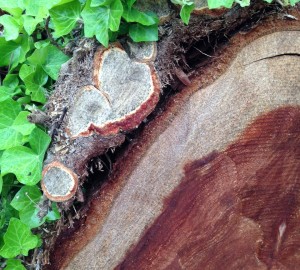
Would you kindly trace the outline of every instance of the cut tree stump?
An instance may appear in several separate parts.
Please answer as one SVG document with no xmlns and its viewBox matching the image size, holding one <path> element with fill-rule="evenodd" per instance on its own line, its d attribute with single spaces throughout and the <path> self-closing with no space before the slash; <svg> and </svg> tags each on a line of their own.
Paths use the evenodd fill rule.
<svg viewBox="0 0 300 270">
<path fill-rule="evenodd" d="M 108 48 L 99 47 L 89 63 L 92 67 L 91 71 L 86 68 L 84 75 L 80 74 L 80 69 L 85 65 L 77 66 L 76 57 L 67 65 L 67 71 L 61 73 L 58 86 L 55 92 L 51 97 L 49 104 L 66 97 L 62 102 L 65 111 L 60 114 L 66 117 L 58 121 L 56 141 L 48 151 L 43 173 L 42 186 L 44 193 L 50 200 L 58 202 L 68 201 L 76 194 L 78 186 L 83 183 L 87 174 L 87 164 L 92 158 L 105 153 L 109 148 L 118 146 L 123 143 L 125 137 L 122 133 L 136 128 L 154 109 L 159 99 L 160 91 L 160 84 L 152 63 L 155 59 L 156 46 L 153 42 L 151 46 L 142 46 L 131 53 L 139 59 L 131 59 L 119 43 L 114 43 Z M 51 107 L 47 110 L 48 115 L 57 115 L 62 105 L 58 107 Z M 88 66 L 88 60 L 79 60 Z M 81 82 L 76 76 L 84 77 Z"/>
<path fill-rule="evenodd" d="M 115 165 L 116 171 L 92 202 L 85 219 L 80 225 L 74 236 L 67 235 L 57 240 L 51 259 L 51 269 L 238 269 L 300 269 L 300 235 L 299 231 L 300 181 L 300 22 L 277 21 L 264 24 L 246 34 L 237 34 L 223 50 L 215 54 L 213 61 L 204 68 L 199 67 L 199 73 L 191 79 L 191 84 L 169 100 L 165 111 L 145 128 L 138 142 L 130 147 Z"/>
</svg>

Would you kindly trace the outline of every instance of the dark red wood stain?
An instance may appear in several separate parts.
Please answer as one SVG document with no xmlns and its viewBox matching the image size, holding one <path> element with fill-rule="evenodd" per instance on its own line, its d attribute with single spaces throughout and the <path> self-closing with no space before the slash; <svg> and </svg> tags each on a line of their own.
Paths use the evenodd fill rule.
<svg viewBox="0 0 300 270">
<path fill-rule="evenodd" d="M 185 175 L 180 185 L 165 202 L 164 210 L 140 241 L 116 269 L 296 269 L 300 269 L 300 149 L 300 108 L 287 107 L 278 109 L 260 117 L 246 129 L 243 135 L 223 152 L 215 152 L 200 160 L 196 160 L 185 166 Z"/>
</svg>

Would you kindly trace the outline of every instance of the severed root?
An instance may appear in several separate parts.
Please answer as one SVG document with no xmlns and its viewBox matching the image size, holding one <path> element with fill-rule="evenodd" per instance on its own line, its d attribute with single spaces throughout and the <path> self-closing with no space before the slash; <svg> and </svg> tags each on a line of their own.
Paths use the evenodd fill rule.
<svg viewBox="0 0 300 270">
<path fill-rule="evenodd" d="M 131 59 L 119 43 L 115 43 L 108 48 L 99 47 L 91 60 L 93 67 L 85 82 L 71 76 L 70 83 L 80 81 L 69 91 L 65 85 L 60 86 L 50 99 L 53 103 L 61 97 L 69 95 L 69 99 L 62 106 L 69 109 L 56 133 L 56 140 L 48 151 L 48 154 L 43 171 L 42 188 L 46 196 L 51 200 L 61 202 L 73 199 L 78 187 L 85 180 L 87 163 L 94 157 L 105 153 L 108 148 L 120 145 L 124 140 L 123 131 L 129 131 L 137 127 L 154 109 L 159 99 L 160 91 L 160 84 L 152 63 L 155 58 L 156 50 L 155 44 L 138 48 L 129 47 Z M 48 110 L 48 114 L 58 115 L 58 108 Z M 75 70 L 73 65 L 69 70 Z M 83 69 L 82 64 L 79 68 Z"/>
<path fill-rule="evenodd" d="M 42 187 L 46 196 L 51 200 L 58 202 L 65 201 L 69 199 L 74 196 L 77 190 L 78 184 L 78 178 L 76 174 L 71 170 L 66 167 L 62 164 L 56 161 L 55 161 L 50 164 L 44 168 L 43 172 L 43 176 Z"/>
</svg>

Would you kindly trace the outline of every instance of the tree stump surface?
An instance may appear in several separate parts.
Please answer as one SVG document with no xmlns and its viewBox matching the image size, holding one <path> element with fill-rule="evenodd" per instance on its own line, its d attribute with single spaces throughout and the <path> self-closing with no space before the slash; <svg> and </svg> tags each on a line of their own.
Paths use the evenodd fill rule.
<svg viewBox="0 0 300 270">
<path fill-rule="evenodd" d="M 68 240 L 58 240 L 53 254 L 51 269 L 245 269 L 300 269 L 300 243 L 299 222 L 300 186 L 300 22 L 281 22 L 262 25 L 245 35 L 237 34 L 223 50 L 215 55 L 215 59 L 191 79 L 191 84 L 169 100 L 166 110 L 146 127 L 141 136 L 115 164 L 117 169 L 91 204 L 87 217 L 73 237 L 68 236 Z"/>
</svg>

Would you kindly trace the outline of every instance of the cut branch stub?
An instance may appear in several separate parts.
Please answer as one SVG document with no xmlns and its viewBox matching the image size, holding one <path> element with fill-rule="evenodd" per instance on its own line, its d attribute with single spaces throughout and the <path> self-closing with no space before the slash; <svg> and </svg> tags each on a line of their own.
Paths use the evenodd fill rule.
<svg viewBox="0 0 300 270">
<path fill-rule="evenodd" d="M 89 56 L 81 63 L 74 64 L 76 59 L 66 68 L 72 70 L 71 75 L 61 73 L 60 83 L 49 101 L 54 109 L 47 111 L 51 115 L 57 115 L 58 109 L 56 98 L 59 100 L 63 99 L 64 104 L 59 107 L 69 108 L 66 116 L 58 126 L 56 130 L 57 138 L 49 149 L 43 172 L 42 186 L 46 196 L 53 201 L 66 201 L 75 197 L 78 185 L 82 183 L 88 174 L 86 165 L 92 158 L 103 154 L 111 147 L 120 146 L 126 137 L 120 131 L 128 131 L 137 127 L 154 109 L 159 99 L 160 91 L 160 84 L 151 60 L 155 53 L 155 44 L 150 48 L 143 46 L 137 51 L 146 58 L 147 64 L 131 59 L 120 44 L 116 43 L 108 48 L 99 48 L 95 54 Z M 92 71 L 87 63 L 93 63 Z M 78 74 L 81 74 L 79 79 Z"/>
<path fill-rule="evenodd" d="M 109 135 L 116 134 L 121 130 L 126 131 L 137 127 L 153 110 L 159 100 L 160 84 L 153 66 L 149 63 L 142 63 L 131 60 L 120 44 L 116 44 L 106 49 L 101 48 L 95 53 L 94 64 L 94 85 L 97 87 L 89 86 L 84 87 L 76 93 L 74 105 L 70 111 L 69 120 L 67 126 L 67 130 L 73 138 L 80 136 L 88 136 L 94 132 L 105 136 Z"/>
<path fill-rule="evenodd" d="M 68 125 L 68 130 L 73 136 L 78 134 L 83 135 L 87 135 L 90 133 L 89 128 L 93 125 L 100 125 L 107 119 L 113 114 L 112 109 L 110 105 L 108 100 L 103 93 L 93 86 L 89 85 L 82 88 L 78 91 L 75 97 L 74 105 L 70 113 Z"/>
<path fill-rule="evenodd" d="M 157 54 L 157 46 L 156 42 L 141 42 L 137 43 L 135 42 L 127 41 L 126 45 L 127 45 L 129 51 L 130 57 L 135 59 L 141 62 L 154 62 L 156 58 Z"/>
<path fill-rule="evenodd" d="M 44 168 L 43 173 L 43 180 L 41 184 L 43 191 L 46 196 L 53 201 L 60 202 L 68 200 L 75 195 L 78 185 L 78 178 L 76 174 L 71 170 L 66 167 L 59 162 L 55 161 L 50 164 Z"/>
<path fill-rule="evenodd" d="M 160 89 L 160 83 L 157 77 L 154 67 L 149 63 L 142 63 L 131 60 L 123 48 L 119 44 L 115 44 L 107 49 L 101 48 L 96 52 L 94 60 L 94 84 L 107 99 L 110 106 L 111 112 L 97 119 L 97 122 L 92 123 L 88 129 L 83 126 L 80 133 L 85 135 L 93 131 L 103 135 L 108 135 L 116 133 L 121 130 L 126 131 L 137 127 L 154 109 L 159 99 Z"/>
</svg>

